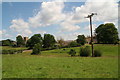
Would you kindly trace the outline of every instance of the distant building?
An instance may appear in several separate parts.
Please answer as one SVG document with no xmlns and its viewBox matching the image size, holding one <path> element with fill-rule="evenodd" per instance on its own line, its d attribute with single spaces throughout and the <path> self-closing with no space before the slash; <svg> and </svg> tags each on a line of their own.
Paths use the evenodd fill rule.
<svg viewBox="0 0 120 80">
<path fill-rule="evenodd" d="M 90 44 L 91 42 L 91 37 L 87 37 L 86 40 L 87 44 Z M 96 37 L 93 37 L 93 43 L 97 43 L 97 41 Z"/>
<path fill-rule="evenodd" d="M 22 38 L 24 39 L 25 43 L 27 42 L 29 38 L 27 37 Z"/>
<path fill-rule="evenodd" d="M 86 43 L 89 44 L 90 44 L 91 40 L 91 37 L 87 37 L 86 39 Z"/>
<path fill-rule="evenodd" d="M 63 40 L 59 40 L 57 44 L 56 45 L 64 47 L 64 46 L 68 46 L 73 40 L 65 40 L 67 41 Z"/>
<path fill-rule="evenodd" d="M 64 43 L 65 46 L 69 45 L 72 41 L 75 41 L 73 40 L 69 40 L 65 41 L 65 45 Z"/>
</svg>

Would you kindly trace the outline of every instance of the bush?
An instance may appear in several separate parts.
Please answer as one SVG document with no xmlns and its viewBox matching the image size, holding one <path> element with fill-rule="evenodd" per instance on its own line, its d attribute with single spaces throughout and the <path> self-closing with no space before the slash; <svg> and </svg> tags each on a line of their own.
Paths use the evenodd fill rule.
<svg viewBox="0 0 120 80">
<path fill-rule="evenodd" d="M 2 54 L 8 54 L 8 50 L 2 50 Z"/>
<path fill-rule="evenodd" d="M 74 56 L 75 56 L 76 52 L 74 49 L 72 49 L 69 51 L 69 55 Z"/>
<path fill-rule="evenodd" d="M 64 47 L 63 51 L 67 50 L 65 49 Z"/>
<path fill-rule="evenodd" d="M 102 56 L 102 52 L 99 50 L 94 50 L 94 57 L 101 57 Z"/>
<path fill-rule="evenodd" d="M 72 47 L 77 47 L 81 45 L 79 44 L 75 41 L 71 41 L 73 42 L 69 43 L 69 46 Z"/>
<path fill-rule="evenodd" d="M 90 47 L 88 46 L 84 47 L 86 48 L 81 48 L 80 51 L 80 56 L 86 57 L 90 56 Z"/>
<path fill-rule="evenodd" d="M 9 53 L 7 54 L 14 54 L 15 51 L 13 50 L 8 50 Z"/>
<path fill-rule="evenodd" d="M 18 50 L 13 49 L 9 50 L 2 50 L 2 54 L 10 54 L 21 53 L 24 51 L 22 50 Z"/>
<path fill-rule="evenodd" d="M 35 46 L 33 48 L 33 52 L 31 53 L 32 55 L 35 54 L 40 54 L 41 50 L 41 45 L 39 43 L 35 44 Z"/>
<path fill-rule="evenodd" d="M 2 50 L 2 54 L 14 54 L 16 52 L 13 50 Z"/>
</svg>

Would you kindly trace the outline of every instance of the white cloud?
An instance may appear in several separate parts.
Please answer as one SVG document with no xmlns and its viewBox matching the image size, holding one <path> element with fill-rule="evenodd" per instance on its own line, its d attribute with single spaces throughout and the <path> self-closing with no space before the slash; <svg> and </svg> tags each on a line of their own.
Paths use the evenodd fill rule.
<svg viewBox="0 0 120 80">
<path fill-rule="evenodd" d="M 63 33 L 57 36 L 58 39 L 59 37 L 64 39 L 65 40 L 73 40 L 77 39 L 77 36 L 82 34 L 78 32 L 74 32 L 74 33 L 67 34 L 63 34 Z"/>
<path fill-rule="evenodd" d="M 62 2 L 44 2 L 41 4 L 41 8 L 39 12 L 34 16 L 29 18 L 29 22 L 32 27 L 39 27 L 48 26 L 52 24 L 55 24 L 65 19 L 65 16 L 62 11 L 64 7 L 64 3 Z"/>
<path fill-rule="evenodd" d="M 4 34 L 3 38 L 11 38 L 14 37 L 10 34 Z"/>
<path fill-rule="evenodd" d="M 46 34 L 48 32 L 40 30 L 35 33 L 43 34 Z"/>
<path fill-rule="evenodd" d="M 97 13 L 98 15 L 94 17 L 94 21 L 113 21 L 117 19 L 118 17 L 118 3 L 114 0 L 109 1 L 107 0 L 100 0 L 102 1 L 94 0 L 88 0 L 84 3 L 86 4 L 79 7 L 76 7 L 75 9 L 75 13 L 73 19 L 74 20 L 77 22 L 84 22 L 88 19 L 85 20 L 84 16 L 85 17 L 89 14 L 93 12 Z"/>
<path fill-rule="evenodd" d="M 77 23 L 72 20 L 73 15 L 72 11 L 71 13 L 66 13 L 66 15 L 65 13 L 66 17 L 64 21 L 60 23 L 61 28 L 60 32 L 69 31 L 67 32 L 79 30 L 80 28 L 80 26 L 76 24 Z"/>
<path fill-rule="evenodd" d="M 106 0 L 87 0 L 87 2 L 104 2 L 108 0 Z M 120 0 L 109 0 L 109 2 L 118 2 Z"/>
<path fill-rule="evenodd" d="M 0 30 L 0 39 L 5 39 L 12 38 L 14 36 L 10 34 L 9 33 L 7 30 L 3 29 L 4 30 Z"/>
<path fill-rule="evenodd" d="M 6 32 L 6 30 L 4 29 L 2 30 L 0 30 L 0 36 L 4 35 Z"/>
<path fill-rule="evenodd" d="M 9 27 L 16 30 L 21 30 L 21 28 L 24 29 L 28 29 L 29 27 L 27 22 L 26 22 L 22 19 L 15 19 L 11 21 L 12 25 Z"/>
<path fill-rule="evenodd" d="M 14 31 L 18 33 L 19 34 L 24 35 L 22 36 L 27 36 L 31 34 L 32 34 L 32 32 L 29 28 L 29 24 L 22 19 L 15 19 L 11 21 L 12 24 L 9 28 Z"/>
<path fill-rule="evenodd" d="M 80 29 L 80 27 L 78 26 L 75 25 L 77 24 L 89 21 L 89 19 L 84 18 L 86 17 L 93 12 L 97 13 L 98 15 L 93 17 L 93 21 L 97 21 L 108 22 L 115 22 L 115 24 L 117 24 L 116 20 L 118 19 L 118 3 L 116 1 L 112 0 L 111 1 L 105 0 L 97 1 L 99 0 L 88 0 L 84 3 L 86 4 L 79 7 L 74 7 L 73 13 L 72 11 L 69 15 L 67 12 L 66 17 L 66 18 L 62 24 L 61 22 L 62 30 L 62 31 L 66 30 L 67 31 L 74 31 Z M 93 30 L 95 29 L 93 24 Z"/>
<path fill-rule="evenodd" d="M 92 31 L 94 31 L 98 26 L 95 24 L 93 24 L 92 27 Z M 86 30 L 90 30 L 90 25 L 87 26 L 83 28 Z"/>
<path fill-rule="evenodd" d="M 32 34 L 32 31 L 28 29 L 25 29 L 23 33 L 24 36 L 28 36 L 28 35 Z"/>
<path fill-rule="evenodd" d="M 61 23 L 62 28 L 60 29 L 63 31 L 75 31 L 81 28 L 80 27 L 80 26 L 73 24 L 75 23 L 67 22 L 68 21 Z"/>
<path fill-rule="evenodd" d="M 71 14 L 65 13 L 63 11 L 64 7 L 64 3 L 62 2 L 43 2 L 41 6 L 41 10 L 34 16 L 29 18 L 29 20 L 30 26 L 35 27 L 41 27 L 48 26 L 52 24 L 58 24 L 56 23 L 60 24 L 61 28 L 60 27 L 61 31 L 75 31 L 79 29 L 80 29 L 80 27 L 70 20 Z M 69 18 L 68 19 L 68 20 L 65 19 Z"/>
</svg>

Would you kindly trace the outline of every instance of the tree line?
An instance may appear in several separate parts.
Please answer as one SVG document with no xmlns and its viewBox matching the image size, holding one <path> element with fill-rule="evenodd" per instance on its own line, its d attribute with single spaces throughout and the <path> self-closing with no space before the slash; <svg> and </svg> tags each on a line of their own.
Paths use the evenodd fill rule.
<svg viewBox="0 0 120 80">
<path fill-rule="evenodd" d="M 29 49 L 34 49 L 32 48 L 36 45 L 35 44 L 39 43 L 40 46 L 45 49 L 49 49 L 59 47 L 74 47 L 84 45 L 86 42 L 86 37 L 83 35 L 78 35 L 76 40 L 73 41 L 66 45 L 67 42 L 65 41 L 63 40 L 65 39 L 55 40 L 55 37 L 53 35 L 49 34 L 44 34 L 44 37 L 41 36 L 41 34 L 34 34 L 29 40 L 28 39 L 26 43 L 25 41 L 21 35 L 19 35 L 16 37 L 16 41 L 11 40 L 9 39 L 0 41 L 1 45 L 4 46 L 15 46 L 19 47 L 24 46 L 29 47 Z M 119 40 L 118 33 L 117 29 L 113 23 L 107 23 L 105 24 L 100 24 L 95 30 L 95 37 L 97 41 L 97 43 L 106 44 L 115 44 L 119 43 Z"/>
</svg>

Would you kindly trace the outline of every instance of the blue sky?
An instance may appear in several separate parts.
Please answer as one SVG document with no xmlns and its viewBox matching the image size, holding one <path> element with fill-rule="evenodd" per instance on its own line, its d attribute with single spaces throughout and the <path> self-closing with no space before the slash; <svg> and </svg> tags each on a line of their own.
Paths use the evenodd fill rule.
<svg viewBox="0 0 120 80">
<path fill-rule="evenodd" d="M 25 21 L 29 18 L 27 17 L 33 16 L 33 12 L 35 9 L 39 9 L 41 3 L 30 3 L 32 2 L 28 3 L 24 2 L 25 3 L 21 2 L 15 2 L 11 3 L 7 2 L 4 2 L 3 5 L 2 14 L 3 12 L 3 30 L 5 27 L 5 29 L 9 27 L 11 25 L 10 21 L 11 23 L 11 20 L 18 18 L 23 18 Z"/>
<path fill-rule="evenodd" d="M 112 22 L 113 23 L 117 26 L 117 17 L 116 19 L 117 14 L 113 15 L 115 16 L 110 17 L 106 15 L 107 11 L 105 12 L 104 8 L 105 8 L 110 12 L 109 7 L 114 9 L 114 13 L 116 11 L 116 12 L 117 13 L 116 9 L 114 8 L 118 8 L 116 6 L 116 2 L 112 3 L 112 2 L 107 4 L 109 5 L 105 6 L 104 7 L 103 6 L 104 2 L 100 3 L 101 5 L 95 5 L 94 3 L 82 2 L 65 2 L 61 3 L 51 2 L 50 3 L 46 2 L 3 2 L 2 7 L 2 34 L 3 38 L 1 39 L 5 39 L 9 38 L 15 40 L 15 37 L 20 34 L 23 36 L 27 36 L 29 37 L 35 34 L 39 33 L 43 35 L 43 34 L 48 33 L 53 34 L 56 38 L 57 39 L 61 37 L 65 39 L 66 40 L 72 40 L 76 39 L 77 35 L 81 34 L 85 34 L 86 36 L 90 34 L 89 25 L 89 20 L 84 18 L 88 14 L 91 12 L 96 12 L 100 14 L 98 16 L 94 16 L 93 20 L 93 30 L 100 24 L 108 22 Z M 101 14 L 104 16 L 106 17 L 101 17 Z M 112 12 L 109 14 L 113 14 L 113 12 Z M 97 10 L 97 8 L 100 9 L 100 10 Z M 94 8 L 95 6 L 97 7 L 95 8 Z M 103 7 L 103 10 L 101 9 Z M 104 12 L 104 15 L 103 13 L 101 12 Z"/>
</svg>

